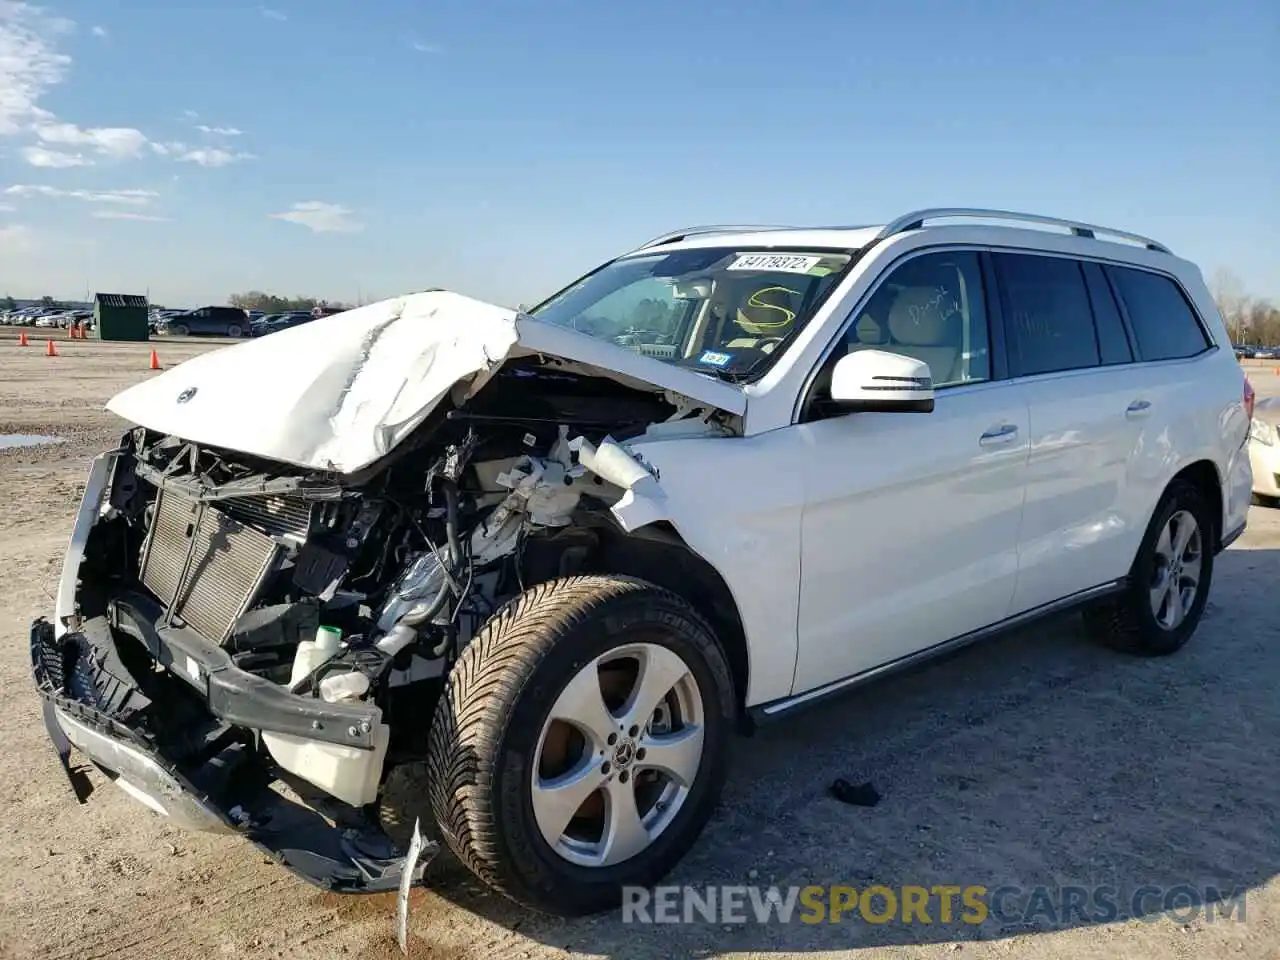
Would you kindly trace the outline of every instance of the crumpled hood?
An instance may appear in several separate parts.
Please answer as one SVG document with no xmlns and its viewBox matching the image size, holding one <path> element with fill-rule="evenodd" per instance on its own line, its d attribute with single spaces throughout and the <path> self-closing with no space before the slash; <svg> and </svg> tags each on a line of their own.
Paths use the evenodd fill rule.
<svg viewBox="0 0 1280 960">
<path fill-rule="evenodd" d="M 508 357 L 535 354 L 560 358 L 576 371 L 613 378 L 634 387 L 667 391 L 737 415 L 745 412 L 745 395 L 737 387 L 499 307 L 449 292 L 433 291 L 385 300 L 195 357 L 113 397 L 106 409 L 136 424 L 189 440 L 321 470 L 349 473 L 375 462 L 404 440 L 458 383 L 466 396 L 475 393 Z"/>
</svg>

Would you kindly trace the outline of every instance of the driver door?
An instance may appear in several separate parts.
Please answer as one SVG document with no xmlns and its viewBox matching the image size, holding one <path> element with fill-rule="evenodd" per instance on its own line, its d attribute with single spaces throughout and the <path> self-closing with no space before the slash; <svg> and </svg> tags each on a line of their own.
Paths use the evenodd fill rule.
<svg viewBox="0 0 1280 960">
<path fill-rule="evenodd" d="M 799 650 L 793 693 L 797 694 L 863 673 L 1002 620 L 1009 614 L 1018 572 L 1017 546 L 1028 458 L 1028 405 L 1019 387 L 1002 378 L 1003 350 L 992 351 L 981 262 L 975 251 L 926 252 L 895 267 L 855 315 L 824 369 L 848 351 L 871 348 L 910 355 L 929 364 L 936 388 L 933 413 L 807 414 L 794 428 L 800 444 L 797 462 L 804 485 L 798 630 Z M 821 393 L 824 377 L 812 389 Z"/>
</svg>

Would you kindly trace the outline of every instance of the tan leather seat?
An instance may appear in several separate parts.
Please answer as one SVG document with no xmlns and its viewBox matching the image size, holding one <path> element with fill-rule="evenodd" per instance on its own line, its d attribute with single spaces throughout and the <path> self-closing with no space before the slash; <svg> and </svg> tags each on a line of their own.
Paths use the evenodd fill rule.
<svg viewBox="0 0 1280 960">
<path fill-rule="evenodd" d="M 935 384 L 958 381 L 963 339 L 962 315 L 951 297 L 938 287 L 907 287 L 898 294 L 889 310 L 888 329 L 893 342 L 888 348 L 892 352 L 916 358 L 928 364 Z"/>
</svg>

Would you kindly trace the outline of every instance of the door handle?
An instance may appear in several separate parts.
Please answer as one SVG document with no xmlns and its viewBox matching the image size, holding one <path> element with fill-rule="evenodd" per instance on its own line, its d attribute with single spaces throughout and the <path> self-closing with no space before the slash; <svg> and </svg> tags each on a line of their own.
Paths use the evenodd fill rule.
<svg viewBox="0 0 1280 960">
<path fill-rule="evenodd" d="M 990 428 L 979 437 L 979 444 L 985 446 L 1007 442 L 1015 438 L 1018 432 L 1018 427 L 1014 424 L 1007 423 L 996 427 Z"/>
<path fill-rule="evenodd" d="M 1139 418 L 1149 415 L 1151 406 L 1150 402 L 1146 400 L 1136 400 L 1127 406 L 1126 416 L 1130 418 Z"/>
</svg>

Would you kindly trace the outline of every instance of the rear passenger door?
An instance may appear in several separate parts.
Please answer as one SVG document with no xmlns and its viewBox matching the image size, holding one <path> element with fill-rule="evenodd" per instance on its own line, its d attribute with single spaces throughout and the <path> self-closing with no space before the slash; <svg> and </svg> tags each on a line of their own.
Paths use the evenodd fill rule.
<svg viewBox="0 0 1280 960">
<path fill-rule="evenodd" d="M 1028 402 L 1030 452 L 1026 472 L 1026 491 L 1019 541 L 1019 575 L 1010 613 L 1025 612 L 1126 575 L 1147 519 L 1138 506 L 1145 498 L 1135 487 L 1134 459 L 1156 439 L 1147 433 L 1155 405 L 1150 386 L 1143 382 L 1126 326 L 1101 265 L 1051 254 L 992 253 L 1009 347 L 1010 370 Z"/>
</svg>

